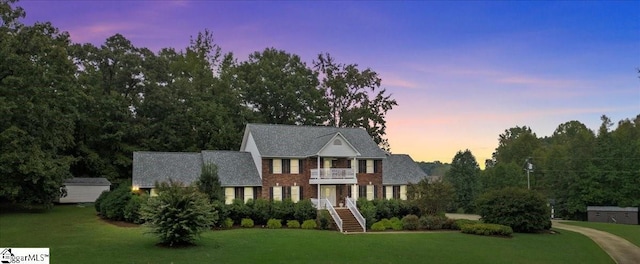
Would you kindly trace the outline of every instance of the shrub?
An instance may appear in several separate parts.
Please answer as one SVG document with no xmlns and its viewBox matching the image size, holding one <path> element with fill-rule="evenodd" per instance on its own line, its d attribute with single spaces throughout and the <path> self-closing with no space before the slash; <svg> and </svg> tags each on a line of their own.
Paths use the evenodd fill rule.
<svg viewBox="0 0 640 264">
<path fill-rule="evenodd" d="M 384 224 L 382 225 L 386 228 L 384 229 L 391 229 L 392 225 L 392 222 L 388 219 L 384 218 L 377 222 Z"/>
<path fill-rule="evenodd" d="M 201 193 L 203 193 L 209 197 L 210 203 L 212 203 L 215 201 L 224 201 L 224 191 L 219 179 L 218 173 L 218 169 L 216 165 L 211 163 L 207 163 L 202 166 L 201 170 L 201 174 L 199 178 L 195 183 L 196 186 Z"/>
<path fill-rule="evenodd" d="M 141 206 L 145 203 L 148 197 L 145 195 L 133 195 L 127 204 L 124 209 L 124 220 L 132 223 L 139 224 L 143 223 L 143 219 L 141 218 L 140 211 Z"/>
<path fill-rule="evenodd" d="M 512 228 L 508 226 L 495 224 L 479 223 L 473 224 L 466 224 L 462 226 L 461 231 L 463 233 L 480 235 L 491 236 L 505 236 L 510 237 L 513 232 Z"/>
<path fill-rule="evenodd" d="M 481 223 L 480 222 L 480 221 L 475 220 L 461 219 L 457 219 L 453 221 L 453 224 L 452 224 L 450 229 L 457 230 L 461 230 L 464 225 Z"/>
<path fill-rule="evenodd" d="M 100 206 L 100 212 L 103 217 L 113 220 L 120 221 L 125 220 L 124 213 L 125 208 L 129 201 L 133 195 L 131 192 L 131 183 L 124 182 L 119 185 L 114 191 L 109 192 L 107 196 L 101 201 Z"/>
<path fill-rule="evenodd" d="M 393 217 L 391 213 L 391 211 L 388 205 L 388 200 L 382 199 L 378 199 L 373 201 L 374 206 L 375 204 L 376 215 L 375 219 L 381 219 L 388 218 L 386 219 Z"/>
<path fill-rule="evenodd" d="M 225 219 L 222 223 L 222 227 L 226 229 L 232 228 L 234 224 L 234 221 L 230 218 L 225 218 Z"/>
<path fill-rule="evenodd" d="M 214 226 L 218 226 L 225 227 L 226 225 L 227 224 L 223 222 L 228 218 L 229 218 L 229 214 L 227 206 L 221 201 L 215 200 L 211 203 L 212 209 L 219 213 L 217 219 L 220 220 L 225 220 L 223 221 L 218 221 L 214 222 Z M 233 224 L 233 220 L 231 220 L 232 222 L 232 226 Z"/>
<path fill-rule="evenodd" d="M 391 200 L 387 200 L 387 204 L 389 211 L 389 215 L 386 217 L 389 218 L 398 217 L 406 215 L 407 214 L 400 214 L 402 200 L 392 199 Z"/>
<path fill-rule="evenodd" d="M 408 230 L 414 230 L 418 229 L 419 225 L 419 218 L 415 215 L 408 215 L 404 217 L 403 216 L 402 221 L 403 229 Z"/>
<path fill-rule="evenodd" d="M 330 213 L 326 210 L 322 210 L 318 215 L 317 220 L 319 228 L 322 230 L 332 229 L 333 228 L 331 225 L 331 217 Z"/>
<path fill-rule="evenodd" d="M 371 230 L 374 231 L 382 231 L 386 230 L 385 226 L 384 225 L 380 220 L 379 222 L 377 222 L 373 224 L 372 223 Z"/>
<path fill-rule="evenodd" d="M 286 220 L 295 219 L 295 205 L 296 205 L 292 200 L 287 198 L 282 201 L 274 201 L 271 206 L 271 217 L 273 218 Z"/>
<path fill-rule="evenodd" d="M 101 204 L 106 198 L 110 193 L 110 191 L 103 191 L 99 196 L 94 203 L 94 207 L 97 213 L 101 214 Z"/>
<path fill-rule="evenodd" d="M 302 229 L 316 229 L 317 227 L 316 221 L 314 220 L 308 219 L 310 220 L 305 220 L 301 226 Z"/>
<path fill-rule="evenodd" d="M 254 220 L 256 224 L 261 225 L 266 224 L 269 219 L 273 217 L 271 214 L 271 202 L 265 199 L 260 198 L 252 201 L 251 200 L 247 202 L 247 206 L 251 207 L 251 214 L 250 218 Z"/>
<path fill-rule="evenodd" d="M 399 218 L 395 217 L 394 217 L 390 219 L 391 224 L 391 228 L 394 230 L 398 231 L 399 230 L 403 230 L 403 226 L 402 222 Z"/>
<path fill-rule="evenodd" d="M 310 200 L 311 199 L 304 199 L 295 204 L 294 217 L 298 221 L 302 222 L 308 219 L 315 219 L 317 216 L 317 210 L 313 205 Z"/>
<path fill-rule="evenodd" d="M 161 243 L 170 246 L 192 244 L 200 233 L 209 229 L 217 219 L 217 214 L 210 205 L 208 197 L 192 187 L 185 187 L 182 183 L 170 181 L 169 183 L 162 183 L 157 186 L 159 193 L 157 197 L 150 198 L 142 207 L 141 214 L 147 225 L 151 228 L 153 233 L 159 236 Z"/>
<path fill-rule="evenodd" d="M 234 199 L 232 203 L 232 204 L 226 206 L 228 213 L 228 217 L 232 219 L 235 223 L 240 223 L 243 218 L 250 218 L 251 216 L 251 209 L 245 204 L 243 199 Z"/>
<path fill-rule="evenodd" d="M 243 218 L 241 221 L 241 227 L 250 228 L 254 227 L 254 221 L 251 219 L 247 218 Z"/>
<path fill-rule="evenodd" d="M 545 199 L 542 195 L 534 191 L 520 188 L 509 187 L 495 191 L 491 191 L 480 196 L 476 202 L 478 211 L 482 218 L 483 222 L 510 226 L 516 232 L 534 232 L 551 228 L 550 216 L 550 212 Z"/>
<path fill-rule="evenodd" d="M 419 223 L 420 221 L 420 226 L 422 229 L 431 230 L 437 230 L 442 229 L 443 224 L 446 219 L 446 217 L 441 216 L 429 215 L 425 215 L 421 217 L 420 216 Z"/>
<path fill-rule="evenodd" d="M 447 218 L 445 216 L 445 220 L 442 225 L 442 229 L 453 229 L 452 227 L 455 221 L 455 219 Z"/>
<path fill-rule="evenodd" d="M 366 222 L 367 228 L 371 228 L 371 225 L 377 221 L 377 213 L 376 206 L 374 206 L 372 202 L 362 198 L 358 200 L 358 208 L 364 218 L 365 218 Z"/>
<path fill-rule="evenodd" d="M 282 221 L 279 219 L 272 219 L 274 218 L 267 220 L 267 228 L 272 229 L 280 229 L 282 226 Z"/>
<path fill-rule="evenodd" d="M 290 228 L 300 228 L 300 223 L 296 220 L 287 220 L 287 227 Z"/>
</svg>

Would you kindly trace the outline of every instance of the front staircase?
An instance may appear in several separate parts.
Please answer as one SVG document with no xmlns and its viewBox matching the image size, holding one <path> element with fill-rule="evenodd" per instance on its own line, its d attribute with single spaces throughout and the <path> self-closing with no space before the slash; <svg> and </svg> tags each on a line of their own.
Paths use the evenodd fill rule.
<svg viewBox="0 0 640 264">
<path fill-rule="evenodd" d="M 340 218 L 342 219 L 343 223 L 343 232 L 345 233 L 349 233 L 364 232 L 363 228 L 360 225 L 355 217 L 348 208 L 335 208 L 336 211 Z M 334 223 L 332 219 L 332 221 L 335 226 L 335 221 Z"/>
</svg>

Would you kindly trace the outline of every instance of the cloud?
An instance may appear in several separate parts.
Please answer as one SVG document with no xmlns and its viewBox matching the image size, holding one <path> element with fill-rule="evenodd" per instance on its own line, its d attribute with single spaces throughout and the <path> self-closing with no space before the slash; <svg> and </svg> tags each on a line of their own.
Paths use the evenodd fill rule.
<svg viewBox="0 0 640 264">
<path fill-rule="evenodd" d="M 400 78 L 397 77 L 390 74 L 380 74 L 382 80 L 382 84 L 383 86 L 387 86 L 403 88 L 407 88 L 411 89 L 419 87 L 418 86 L 418 85 L 410 81 Z"/>
</svg>

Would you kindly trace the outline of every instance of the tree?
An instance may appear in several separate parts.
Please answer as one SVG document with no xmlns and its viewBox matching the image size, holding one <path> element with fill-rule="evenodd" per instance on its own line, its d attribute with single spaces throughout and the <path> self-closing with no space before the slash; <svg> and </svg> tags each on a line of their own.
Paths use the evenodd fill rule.
<svg viewBox="0 0 640 264">
<path fill-rule="evenodd" d="M 550 210 L 547 206 L 547 202 L 545 198 L 537 192 L 521 188 L 508 187 L 504 189 L 491 191 L 480 196 L 476 202 L 479 214 L 484 222 L 509 226 L 516 232 L 534 232 L 542 230 L 547 230 L 551 228 L 550 214 Z"/>
<path fill-rule="evenodd" d="M 161 244 L 171 247 L 193 244 L 199 234 L 211 228 L 216 222 L 218 217 L 217 213 L 210 204 L 206 195 L 197 191 L 194 187 L 186 186 L 178 182 L 171 181 L 168 183 L 159 183 L 156 187 L 159 191 L 158 196 L 150 198 L 141 208 L 141 216 L 145 221 L 146 225 L 152 229 L 152 233 L 156 234 L 160 238 Z"/>
<path fill-rule="evenodd" d="M 77 113 L 76 103 L 83 96 L 74 78 L 75 69 L 68 55 L 69 37 L 66 32 L 61 32 L 49 23 L 37 23 L 31 26 L 24 26 L 19 20 L 26 15 L 21 8 L 12 6 L 15 1 L 0 1 L 0 15 L 2 22 L 0 29 L 0 175 L 4 175 L 0 189 L 0 199 L 27 205 L 41 205 L 50 206 L 59 196 L 59 189 L 64 179 L 70 177 L 69 168 L 74 158 L 66 153 L 74 144 L 73 130 Z"/>
<path fill-rule="evenodd" d="M 314 125 L 323 123 L 327 117 L 326 101 L 323 97 L 322 90 L 318 90 L 318 80 L 316 74 L 303 63 L 299 56 L 272 48 L 268 48 L 261 52 L 255 52 L 249 56 L 249 60 L 240 64 L 236 69 L 236 86 L 241 92 L 244 103 L 258 113 L 262 121 L 267 123 L 278 124 Z"/>
<path fill-rule="evenodd" d="M 326 124 L 330 126 L 343 127 L 361 127 L 366 129 L 376 143 L 385 150 L 389 150 L 388 141 L 385 137 L 386 133 L 386 123 L 385 116 L 397 103 L 381 86 L 381 80 L 376 72 L 370 69 L 360 70 L 357 64 L 344 64 L 338 63 L 328 54 L 320 54 L 314 64 L 315 69 L 321 77 L 320 86 L 329 107 L 329 118 Z"/>
<path fill-rule="evenodd" d="M 196 186 L 200 192 L 206 194 L 209 198 L 209 202 L 220 201 L 224 201 L 224 192 L 219 179 L 218 174 L 217 166 L 211 163 L 207 163 L 202 166 L 202 170 L 201 175 L 198 181 L 196 182 Z"/>
<path fill-rule="evenodd" d="M 479 181 L 480 193 L 488 192 L 489 191 L 502 189 L 508 187 L 523 187 L 527 185 L 526 178 L 524 176 L 522 167 L 514 163 L 498 163 L 493 167 L 487 168 L 479 174 Z"/>
<path fill-rule="evenodd" d="M 421 215 L 431 215 L 444 214 L 449 206 L 453 201 L 455 197 L 455 191 L 453 186 L 448 182 L 440 180 L 431 182 L 427 179 L 423 179 L 416 184 L 409 184 L 407 191 L 407 196 L 408 200 L 413 201 L 418 208 L 420 209 Z"/>
<path fill-rule="evenodd" d="M 474 211 L 474 202 L 478 188 L 479 166 L 470 150 L 466 149 L 464 152 L 460 151 L 454 156 L 451 165 L 451 169 L 446 174 L 444 179 L 452 184 L 456 194 L 454 201 L 455 208 L 461 208 L 468 213 Z"/>
<path fill-rule="evenodd" d="M 540 145 L 540 143 L 535 133 L 532 132 L 531 128 L 525 126 L 521 127 L 517 126 L 507 130 L 502 134 L 499 135 L 499 144 L 493 155 L 493 160 L 497 163 L 508 163 L 513 162 L 517 164 L 523 164 L 528 158 L 532 156 L 534 152 Z"/>
</svg>

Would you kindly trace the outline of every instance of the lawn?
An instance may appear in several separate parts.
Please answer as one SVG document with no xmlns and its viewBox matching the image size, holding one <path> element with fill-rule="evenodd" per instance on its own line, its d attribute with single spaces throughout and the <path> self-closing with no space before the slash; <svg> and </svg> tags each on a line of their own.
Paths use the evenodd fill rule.
<svg viewBox="0 0 640 264">
<path fill-rule="evenodd" d="M 591 228 L 607 232 L 621 237 L 640 247 L 640 225 L 633 225 L 619 224 L 607 223 L 591 222 L 567 221 L 563 224 L 573 225 Z"/>
<path fill-rule="evenodd" d="M 169 249 L 156 246 L 156 238 L 146 233 L 143 227 L 119 227 L 102 221 L 96 217 L 92 207 L 58 206 L 48 213 L 0 213 L 0 247 L 50 247 L 52 263 L 290 263 L 469 263 L 613 263 L 606 253 L 585 236 L 569 232 L 558 234 L 515 234 L 512 239 L 467 235 L 455 232 L 433 233 L 377 234 L 344 235 L 334 231 L 296 230 L 287 229 L 273 230 L 257 228 L 205 232 L 196 247 Z"/>
</svg>

